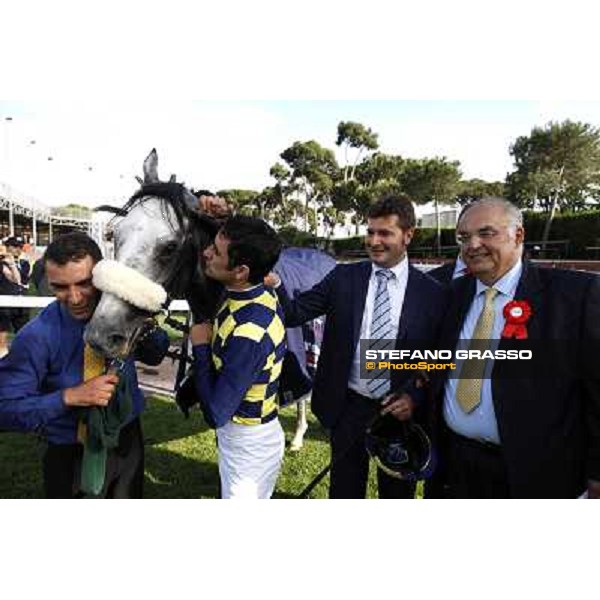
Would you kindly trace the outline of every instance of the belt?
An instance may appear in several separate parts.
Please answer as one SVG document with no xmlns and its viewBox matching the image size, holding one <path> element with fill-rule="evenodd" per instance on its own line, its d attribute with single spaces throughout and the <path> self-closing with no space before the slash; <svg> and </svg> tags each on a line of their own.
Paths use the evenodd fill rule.
<svg viewBox="0 0 600 600">
<path fill-rule="evenodd" d="M 484 440 L 466 437 L 459 434 L 449 429 L 448 430 L 450 439 L 454 442 L 465 446 L 489 453 L 498 454 L 502 454 L 502 446 L 498 444 Z"/>
<path fill-rule="evenodd" d="M 377 404 L 381 403 L 386 396 L 385 395 L 377 398 L 374 398 L 360 394 L 351 388 L 347 388 L 347 394 L 366 403 L 373 404 Z"/>
</svg>

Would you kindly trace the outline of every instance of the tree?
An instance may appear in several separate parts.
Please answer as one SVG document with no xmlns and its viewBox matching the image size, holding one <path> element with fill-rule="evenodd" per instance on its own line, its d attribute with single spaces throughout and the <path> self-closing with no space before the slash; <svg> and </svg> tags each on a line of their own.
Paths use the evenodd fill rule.
<svg viewBox="0 0 600 600">
<path fill-rule="evenodd" d="M 255 215 L 273 222 L 278 222 L 281 220 L 280 216 L 282 212 L 282 203 L 280 194 L 275 186 L 267 186 L 256 197 L 255 201 L 258 211 L 257 215 Z"/>
<path fill-rule="evenodd" d="M 330 201 L 332 189 L 339 176 L 339 168 L 333 152 L 323 147 L 315 141 L 311 140 L 306 142 L 297 142 L 282 152 L 280 156 L 289 166 L 290 174 L 288 179 L 290 187 L 301 194 L 305 201 L 304 212 L 304 230 L 308 231 L 310 222 L 310 229 L 316 232 L 317 219 L 315 215 L 309 215 L 311 205 L 321 204 L 324 208 Z"/>
<path fill-rule="evenodd" d="M 354 213 L 353 219 L 357 235 L 360 223 L 365 221 L 367 211 L 370 205 L 377 199 L 386 194 L 399 191 L 398 181 L 405 161 L 402 157 L 377 152 L 366 157 L 357 167 L 352 179 L 343 180 L 336 183 L 333 195 L 333 204 L 341 211 L 350 211 Z"/>
<path fill-rule="evenodd" d="M 57 215 L 64 216 L 79 218 L 91 218 L 94 210 L 89 207 L 81 205 L 75 203 L 71 203 L 64 206 L 54 208 L 52 212 Z"/>
<path fill-rule="evenodd" d="M 287 191 L 285 184 L 286 180 L 289 178 L 290 174 L 289 170 L 285 166 L 278 162 L 271 167 L 269 172 L 270 176 L 274 178 L 276 182 L 275 188 L 279 195 L 282 203 L 284 202 Z"/>
<path fill-rule="evenodd" d="M 391 155 L 379 152 L 376 152 L 365 159 L 361 164 L 357 166 L 356 175 L 356 179 L 362 185 L 368 187 L 375 185 L 379 182 L 385 181 L 388 182 L 398 182 L 404 167 L 405 161 L 400 155 Z"/>
<path fill-rule="evenodd" d="M 504 197 L 505 193 L 505 184 L 500 181 L 488 182 L 481 179 L 460 180 L 458 188 L 456 199 L 459 204 L 464 205 L 487 196 Z"/>
<path fill-rule="evenodd" d="M 270 202 L 272 209 L 271 216 L 275 223 L 281 226 L 287 225 L 295 219 L 301 211 L 298 202 L 289 197 L 292 189 L 286 184 L 290 177 L 290 172 L 282 163 L 277 162 L 270 168 L 269 173 L 276 181 L 275 185 L 271 188 L 266 188 L 263 193 L 267 192 L 272 195 Z"/>
<path fill-rule="evenodd" d="M 259 192 L 253 190 L 239 189 L 226 189 L 217 191 L 217 195 L 226 198 L 235 208 L 239 213 L 251 216 L 262 216 L 262 209 L 258 200 Z"/>
<path fill-rule="evenodd" d="M 535 127 L 528 136 L 521 136 L 510 146 L 510 153 L 514 159 L 516 170 L 507 176 L 507 186 L 509 198 L 521 206 L 541 206 L 548 214 L 543 234 L 543 250 L 545 247 L 556 211 L 562 208 L 571 208 L 576 209 L 582 207 L 588 199 L 598 201 L 600 197 L 600 130 L 589 124 L 567 120 L 561 123 L 550 122 L 544 127 Z"/>
<path fill-rule="evenodd" d="M 354 179 L 354 174 L 362 153 L 369 150 L 373 151 L 378 148 L 377 134 L 370 129 L 359 123 L 350 121 L 346 122 L 343 121 L 338 124 L 337 133 L 336 145 L 344 148 L 345 163 L 343 176 L 344 182 Z M 349 167 L 348 151 L 350 147 L 358 150 L 350 170 Z"/>
<path fill-rule="evenodd" d="M 423 204 L 433 201 L 435 206 L 436 216 L 436 247 L 439 254 L 441 250 L 441 231 L 439 209 L 439 204 L 454 204 L 461 177 L 461 173 L 459 169 L 460 164 L 457 160 L 449 162 L 445 157 L 428 159 L 411 159 L 407 160 L 400 178 L 400 184 L 403 191 L 417 204 Z"/>
</svg>

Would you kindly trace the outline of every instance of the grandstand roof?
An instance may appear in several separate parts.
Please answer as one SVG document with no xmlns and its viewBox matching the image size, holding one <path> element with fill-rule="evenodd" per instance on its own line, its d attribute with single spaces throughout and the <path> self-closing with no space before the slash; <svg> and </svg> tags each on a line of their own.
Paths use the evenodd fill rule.
<svg viewBox="0 0 600 600">
<path fill-rule="evenodd" d="M 34 213 L 37 221 L 45 222 L 49 222 L 51 217 L 52 222 L 56 224 L 71 225 L 80 225 L 90 223 L 91 219 L 82 217 L 74 214 L 70 215 L 64 213 L 56 214 L 53 209 L 37 199 L 27 195 L 13 188 L 6 183 L 0 182 L 0 210 L 9 210 L 11 203 L 14 214 L 20 214 L 27 217 L 33 218 Z"/>
</svg>

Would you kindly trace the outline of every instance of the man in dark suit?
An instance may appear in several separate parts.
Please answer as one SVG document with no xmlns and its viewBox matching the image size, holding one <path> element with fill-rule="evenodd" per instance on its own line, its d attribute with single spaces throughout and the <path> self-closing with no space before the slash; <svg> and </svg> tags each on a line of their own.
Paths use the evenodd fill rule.
<svg viewBox="0 0 600 600">
<path fill-rule="evenodd" d="M 368 425 L 378 412 L 392 415 L 400 420 L 408 420 L 417 407 L 420 394 L 405 371 L 392 371 L 390 384 L 370 384 L 360 377 L 360 340 L 377 337 L 380 327 L 388 328 L 386 338 L 395 341 L 395 347 L 400 350 L 409 340 L 432 341 L 436 338 L 445 303 L 445 292 L 440 284 L 408 264 L 406 251 L 412 239 L 416 222 L 413 206 L 406 197 L 389 196 L 373 204 L 368 213 L 368 228 L 365 243 L 370 261 L 337 265 L 323 280 L 310 290 L 301 294 L 292 302 L 279 287 L 278 291 L 285 313 L 287 326 L 296 326 L 321 315 L 326 315 L 326 322 L 312 396 L 312 410 L 330 434 L 332 461 L 329 496 L 333 498 L 365 498 L 369 459 L 365 446 L 365 432 Z M 415 484 L 390 477 L 378 469 L 378 491 L 381 498 L 413 498 Z"/>
<path fill-rule="evenodd" d="M 600 378 L 584 366 L 594 360 L 590 355 L 600 342 L 600 277 L 594 274 L 539 268 L 522 260 L 524 233 L 521 214 L 515 206 L 501 198 L 485 198 L 473 204 L 457 223 L 457 238 L 461 247 L 461 255 L 471 274 L 452 282 L 450 302 L 441 337 L 444 348 L 457 348 L 460 340 L 471 349 L 476 338 L 480 349 L 505 349 L 517 341 L 505 339 L 518 331 L 528 337 L 519 341 L 538 352 L 543 345 L 556 354 L 559 345 L 569 347 L 569 354 L 555 356 L 555 368 L 548 368 L 542 376 L 530 367 L 518 378 L 510 378 L 511 361 L 491 359 L 477 377 L 475 364 L 480 361 L 466 360 L 458 366 L 458 377 L 447 377 L 440 394 L 444 473 L 450 497 L 463 498 L 574 498 L 587 491 L 590 497 L 600 497 Z M 560 369 L 571 361 L 576 370 Z"/>
<path fill-rule="evenodd" d="M 451 281 L 467 274 L 468 270 L 465 264 L 459 255 L 456 260 L 442 265 L 428 271 L 427 274 L 443 285 L 449 285 Z"/>
<path fill-rule="evenodd" d="M 468 269 L 461 256 L 460 251 L 456 259 L 456 260 L 442 264 L 442 265 L 428 271 L 426 273 L 443 285 L 449 285 L 453 280 L 468 274 Z M 458 216 L 457 223 L 461 220 L 471 204 L 465 204 L 462 208 Z"/>
</svg>

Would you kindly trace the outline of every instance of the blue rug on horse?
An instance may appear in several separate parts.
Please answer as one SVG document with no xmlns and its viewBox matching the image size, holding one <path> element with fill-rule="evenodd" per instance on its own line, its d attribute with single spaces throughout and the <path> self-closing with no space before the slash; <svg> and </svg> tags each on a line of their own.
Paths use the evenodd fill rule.
<svg viewBox="0 0 600 600">
<path fill-rule="evenodd" d="M 300 327 L 286 329 L 286 338 L 288 347 L 280 384 L 280 403 L 284 406 L 297 400 L 312 389 L 312 381 L 321 343 L 324 323 L 324 317 L 320 317 Z M 288 296 L 292 298 L 309 289 L 322 280 L 336 265 L 336 260 L 329 255 L 314 249 L 293 247 L 284 249 L 274 269 L 281 279 Z"/>
</svg>

